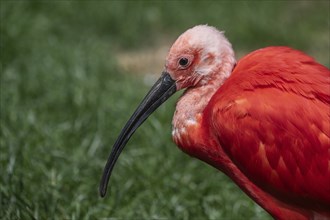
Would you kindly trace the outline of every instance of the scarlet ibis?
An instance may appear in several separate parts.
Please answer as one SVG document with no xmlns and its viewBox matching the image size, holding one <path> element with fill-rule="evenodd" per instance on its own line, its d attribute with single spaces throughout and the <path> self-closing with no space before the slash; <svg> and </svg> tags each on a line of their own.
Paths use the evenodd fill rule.
<svg viewBox="0 0 330 220">
<path fill-rule="evenodd" d="M 273 46 L 257 50 L 247 55 L 237 62 L 231 45 L 222 32 L 213 27 L 205 25 L 198 25 L 184 32 L 175 42 L 168 53 L 164 71 L 128 121 L 114 145 L 104 170 L 100 185 L 100 196 L 105 196 L 110 175 L 115 163 L 124 147 L 134 132 L 147 118 L 155 110 L 175 92 L 182 89 L 187 89 L 177 103 L 172 124 L 173 128 L 172 136 L 175 143 L 185 152 L 215 167 L 230 177 L 242 190 L 276 219 L 330 219 L 330 70 L 302 52 L 283 46 Z"/>
</svg>

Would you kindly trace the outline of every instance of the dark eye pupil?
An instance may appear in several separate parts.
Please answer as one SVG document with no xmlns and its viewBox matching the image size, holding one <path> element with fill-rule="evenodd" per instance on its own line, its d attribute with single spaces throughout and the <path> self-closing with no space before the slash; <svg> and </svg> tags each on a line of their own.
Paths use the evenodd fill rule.
<svg viewBox="0 0 330 220">
<path fill-rule="evenodd" d="M 188 59 L 186 58 L 182 58 L 179 60 L 179 64 L 182 66 L 184 66 L 188 64 Z"/>
</svg>

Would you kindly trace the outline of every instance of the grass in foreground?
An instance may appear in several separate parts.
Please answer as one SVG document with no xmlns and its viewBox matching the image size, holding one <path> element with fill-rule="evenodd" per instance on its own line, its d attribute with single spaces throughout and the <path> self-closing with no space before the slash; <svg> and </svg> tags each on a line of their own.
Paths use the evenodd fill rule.
<svg viewBox="0 0 330 220">
<path fill-rule="evenodd" d="M 180 3 L 176 2 L 152 4 L 145 2 L 133 3 L 85 2 L 80 3 L 66 2 L 49 3 L 14 1 L 1 1 L 1 83 L 0 164 L 1 168 L 0 183 L 0 216 L 4 219 L 95 219 L 103 218 L 128 219 L 265 219 L 270 217 L 225 176 L 218 171 L 195 159 L 190 158 L 178 150 L 171 140 L 169 128 L 177 95 L 159 109 L 134 135 L 117 163 L 110 184 L 110 189 L 105 200 L 98 197 L 98 185 L 102 170 L 111 147 L 123 125 L 148 89 L 141 78 L 122 71 L 113 59 L 114 51 L 154 46 L 157 38 L 166 36 L 173 39 L 184 30 L 196 24 L 206 23 L 225 29 L 235 48 L 248 51 L 268 45 L 288 45 L 308 52 L 329 67 L 329 38 L 328 15 L 329 2 L 277 3 L 267 3 L 249 4 L 244 2 L 234 3 Z"/>
</svg>

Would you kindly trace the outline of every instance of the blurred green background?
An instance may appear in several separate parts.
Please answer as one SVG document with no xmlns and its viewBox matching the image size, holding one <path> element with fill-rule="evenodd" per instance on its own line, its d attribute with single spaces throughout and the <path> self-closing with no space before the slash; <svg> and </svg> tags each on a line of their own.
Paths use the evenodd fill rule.
<svg viewBox="0 0 330 220">
<path fill-rule="evenodd" d="M 211 1 L 159 1 L 155 2 L 119 1 L 1 1 L 1 85 L 0 162 L 1 168 L 0 195 L 1 219 L 98 219 L 102 218 L 119 219 L 270 219 L 269 215 L 258 206 L 224 175 L 211 167 L 182 153 L 171 140 L 171 120 L 178 95 L 172 98 L 152 115 L 133 137 L 119 159 L 110 182 L 110 187 L 106 199 L 101 199 L 98 194 L 98 186 L 104 164 L 112 146 L 123 125 L 147 91 L 154 78 L 150 73 L 160 74 L 166 52 L 179 34 L 197 24 L 209 24 L 225 31 L 239 57 L 258 48 L 273 45 L 286 45 L 306 52 L 329 68 L 329 1 L 254 2 L 236 1 L 231 2 Z M 159 52 L 157 48 L 165 48 Z"/>
</svg>

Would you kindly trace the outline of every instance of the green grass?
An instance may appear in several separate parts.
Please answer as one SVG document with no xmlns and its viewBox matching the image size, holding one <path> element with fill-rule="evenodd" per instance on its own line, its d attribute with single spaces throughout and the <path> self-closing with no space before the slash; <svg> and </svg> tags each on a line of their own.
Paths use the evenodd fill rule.
<svg viewBox="0 0 330 220">
<path fill-rule="evenodd" d="M 104 164 L 117 135 L 126 121 L 148 89 L 141 77 L 119 68 L 114 58 L 115 51 L 135 50 L 157 46 L 158 38 L 169 38 L 173 40 L 182 32 L 193 25 L 207 23 L 223 29 L 237 51 L 249 51 L 269 45 L 287 45 L 304 51 L 317 58 L 320 62 L 329 67 L 329 2 L 248 2 L 241 1 L 232 3 L 211 1 L 199 2 L 132 2 L 86 1 L 82 2 L 64 1 L 1 1 L 1 81 L 0 164 L 1 168 L 0 183 L 0 216 L 4 219 L 97 219 L 105 218 L 118 219 L 264 219 L 271 218 L 223 174 L 209 166 L 184 154 L 172 143 L 170 133 L 172 116 L 178 95 L 167 102 L 137 131 L 122 154 L 114 170 L 107 198 L 101 199 L 98 194 L 98 186 Z"/>
</svg>

